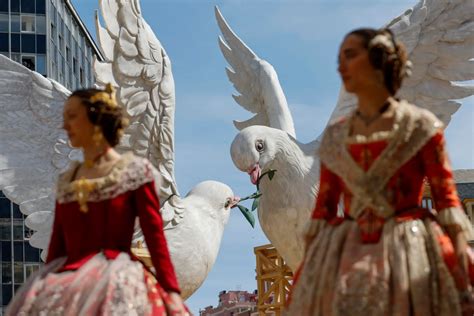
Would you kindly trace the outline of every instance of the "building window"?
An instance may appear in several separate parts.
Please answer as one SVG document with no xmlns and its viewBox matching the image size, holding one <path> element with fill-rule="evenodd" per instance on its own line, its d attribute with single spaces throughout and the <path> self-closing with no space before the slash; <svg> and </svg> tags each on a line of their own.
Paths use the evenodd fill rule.
<svg viewBox="0 0 474 316">
<path fill-rule="evenodd" d="M 84 74 L 82 66 L 80 69 L 80 80 L 81 86 L 84 86 Z"/>
<path fill-rule="evenodd" d="M 9 15 L 7 14 L 0 14 L 0 32 L 9 32 Z"/>
<path fill-rule="evenodd" d="M 21 12 L 24 13 L 35 13 L 35 0 L 26 0 L 28 1 L 23 0 L 22 2 L 21 0 Z"/>
<path fill-rule="evenodd" d="M 51 25 L 51 40 L 54 41 L 56 40 L 56 28 L 54 24 L 52 22 Z"/>
<path fill-rule="evenodd" d="M 36 69 L 36 65 L 35 56 L 27 56 L 23 55 L 22 58 L 22 62 L 23 66 L 24 66 L 31 70 L 35 71 Z"/>
<path fill-rule="evenodd" d="M 15 261 L 23 261 L 24 259 L 23 246 L 23 242 L 21 241 L 14 241 L 13 244 L 14 256 L 13 256 Z"/>
<path fill-rule="evenodd" d="M 23 239 L 23 223 L 21 222 L 17 223 L 16 222 L 13 226 L 13 240 L 17 240 L 22 241 Z"/>
<path fill-rule="evenodd" d="M 36 71 L 41 74 L 45 76 L 47 75 L 46 68 L 46 56 L 44 55 L 37 55 L 36 62 Z"/>
<path fill-rule="evenodd" d="M 15 262 L 14 265 L 14 281 L 15 285 L 18 285 L 23 283 L 24 281 L 24 277 L 25 273 L 24 270 L 23 263 L 19 262 Z"/>
<path fill-rule="evenodd" d="M 1 245 L 1 260 L 4 261 L 10 262 L 12 258 L 12 254 L 11 249 L 12 251 L 11 242 L 12 241 L 0 241 Z"/>
<path fill-rule="evenodd" d="M 9 42 L 9 34 L 7 33 L 0 33 L 0 51 L 10 52 Z"/>
<path fill-rule="evenodd" d="M 16 34 L 12 33 L 11 36 L 11 51 L 14 52 L 20 53 L 21 51 L 21 36 L 20 34 Z"/>
<path fill-rule="evenodd" d="M 19 219 L 23 219 L 23 215 L 20 210 L 19 206 L 17 204 L 13 204 L 13 218 Z"/>
<path fill-rule="evenodd" d="M 66 46 L 66 62 L 69 64 L 71 61 L 71 57 L 70 48 Z"/>
<path fill-rule="evenodd" d="M 2 273 L 2 283 L 5 284 L 11 284 L 12 282 L 12 267 L 11 263 L 3 262 L 1 271 Z"/>
<path fill-rule="evenodd" d="M 11 240 L 12 236 L 11 235 L 11 224 L 9 220 L 5 219 L 0 219 L 0 240 Z"/>
<path fill-rule="evenodd" d="M 25 262 L 40 262 L 40 250 L 31 246 L 28 241 L 25 241 L 24 243 L 25 257 Z"/>
<path fill-rule="evenodd" d="M 44 16 L 36 16 L 36 33 L 39 34 L 46 34 L 46 17 Z"/>
<path fill-rule="evenodd" d="M 8 0 L 0 0 L 0 12 L 9 12 Z"/>
<path fill-rule="evenodd" d="M 11 14 L 10 18 L 11 32 L 21 32 L 21 22 L 20 15 L 16 14 Z"/>
<path fill-rule="evenodd" d="M 5 198 L 0 198 L 0 218 L 8 218 L 8 220 L 11 216 L 11 204 L 9 200 Z"/>
<path fill-rule="evenodd" d="M 39 14 L 45 14 L 46 8 L 45 0 L 36 0 L 36 13 Z"/>
<path fill-rule="evenodd" d="M 51 70 L 50 77 L 55 80 L 57 79 L 57 73 L 56 64 L 52 59 L 51 61 Z"/>
<path fill-rule="evenodd" d="M 10 4 L 11 12 L 20 12 L 20 0 L 10 0 Z"/>
<path fill-rule="evenodd" d="M 58 48 L 61 53 L 63 52 L 63 47 L 64 43 L 63 38 L 59 33 L 58 38 Z"/>
<path fill-rule="evenodd" d="M 75 57 L 73 59 L 73 71 L 74 75 L 78 76 L 77 75 L 77 61 Z"/>
<path fill-rule="evenodd" d="M 46 52 L 46 36 L 44 35 L 36 35 L 36 52 L 40 54 L 45 54 Z"/>
<path fill-rule="evenodd" d="M 12 289 L 11 285 L 4 285 L 3 283 L 2 288 L 2 298 L 3 302 L 8 302 L 11 300 L 12 296 Z M 5 303 L 3 304 L 7 305 Z"/>
<path fill-rule="evenodd" d="M 24 32 L 35 32 L 35 16 L 25 15 L 21 15 L 21 31 Z"/>
<path fill-rule="evenodd" d="M 36 36 L 33 34 L 22 34 L 21 37 L 21 45 L 22 45 L 21 49 L 22 53 L 35 53 L 36 51 Z"/>
</svg>

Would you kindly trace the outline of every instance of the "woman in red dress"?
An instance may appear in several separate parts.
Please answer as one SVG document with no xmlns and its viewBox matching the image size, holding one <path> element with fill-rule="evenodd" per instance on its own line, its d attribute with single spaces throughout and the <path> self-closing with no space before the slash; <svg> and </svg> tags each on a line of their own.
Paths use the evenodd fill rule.
<svg viewBox="0 0 474 316">
<path fill-rule="evenodd" d="M 468 249 L 467 238 L 474 239 L 471 225 L 459 201 L 445 148 L 442 123 L 430 112 L 394 98 L 408 67 L 405 50 L 388 30 L 359 29 L 348 34 L 342 43 L 339 54 L 339 70 L 346 90 L 357 95 L 358 106 L 351 115 L 329 126 L 326 131 L 320 149 L 321 168 L 319 193 L 307 232 L 306 255 L 297 274 L 287 315 L 425 315 L 472 315 L 472 293 L 468 278 Z M 437 211 L 422 209 L 421 202 L 425 178 L 429 183 Z M 341 198 L 344 206 L 344 215 L 338 214 L 338 205 Z"/>
<path fill-rule="evenodd" d="M 94 89 L 80 90 L 73 93 L 65 103 L 64 114 L 64 126 L 72 146 L 83 150 L 84 163 L 76 163 L 67 171 L 60 175 L 57 187 L 57 197 L 53 229 L 45 266 L 28 280 L 9 305 L 6 315 L 188 315 L 179 293 L 179 288 L 164 236 L 159 201 L 155 191 L 156 172 L 148 161 L 130 154 L 119 155 L 113 148 L 118 142 L 127 122 L 115 100 L 113 89 L 109 85 L 105 91 Z M 131 244 L 136 216 L 140 222 L 156 274 L 152 273 L 131 254 Z"/>
</svg>

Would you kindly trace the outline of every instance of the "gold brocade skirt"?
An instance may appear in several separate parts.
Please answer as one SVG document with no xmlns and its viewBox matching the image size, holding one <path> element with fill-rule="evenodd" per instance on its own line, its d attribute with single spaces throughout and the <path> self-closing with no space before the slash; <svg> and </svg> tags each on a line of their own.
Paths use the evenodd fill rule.
<svg viewBox="0 0 474 316">
<path fill-rule="evenodd" d="M 357 222 L 347 220 L 337 226 L 325 225 L 318 233 L 309 246 L 301 267 L 300 273 L 292 292 L 291 302 L 284 315 L 307 316 L 342 316 L 419 315 L 428 316 L 432 315 L 447 316 L 461 315 L 461 309 L 457 290 L 453 279 L 442 257 L 440 248 L 436 240 L 437 223 L 429 219 L 422 220 L 418 219 L 400 222 L 390 219 L 384 224 L 383 233 L 378 243 L 362 243 Z"/>
</svg>

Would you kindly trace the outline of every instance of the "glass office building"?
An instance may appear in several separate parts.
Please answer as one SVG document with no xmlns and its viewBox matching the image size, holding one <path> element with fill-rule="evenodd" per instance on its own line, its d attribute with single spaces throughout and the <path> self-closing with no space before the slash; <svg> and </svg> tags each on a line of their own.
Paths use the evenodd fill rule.
<svg viewBox="0 0 474 316">
<path fill-rule="evenodd" d="M 92 66 L 94 57 L 103 60 L 101 53 L 69 0 L 0 0 L 0 53 L 47 77 L 52 78 L 71 90 L 92 86 L 95 81 Z M 0 191 L 0 316 L 4 314 L 5 308 L 14 293 L 24 282 L 27 277 L 41 265 L 40 254 L 39 250 L 30 246 L 28 240 L 32 233 L 24 224 L 24 217 L 21 213 L 18 206 L 10 202 Z"/>
<path fill-rule="evenodd" d="M 102 56 L 94 41 L 69 0 L 0 0 L 0 53 L 42 74 L 59 82 L 67 88 L 73 90 L 83 87 L 90 87 L 95 81 L 92 66 L 94 55 L 102 61 Z"/>
</svg>

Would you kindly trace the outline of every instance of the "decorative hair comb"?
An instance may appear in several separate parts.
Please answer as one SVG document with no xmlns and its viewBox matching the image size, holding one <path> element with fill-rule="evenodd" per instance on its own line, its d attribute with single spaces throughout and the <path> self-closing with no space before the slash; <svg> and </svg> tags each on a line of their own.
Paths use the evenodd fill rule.
<svg viewBox="0 0 474 316">
<path fill-rule="evenodd" d="M 117 102 L 115 96 L 115 90 L 111 83 L 107 83 L 105 87 L 104 91 L 101 91 L 94 94 L 90 99 L 90 103 L 95 103 L 99 101 L 103 102 L 111 108 L 113 108 L 117 107 Z"/>
<path fill-rule="evenodd" d="M 394 42 L 390 37 L 389 39 L 389 34 L 377 34 L 369 43 L 369 48 L 372 47 L 380 45 L 381 46 L 386 48 L 389 53 L 394 53 L 396 49 L 394 43 Z"/>
</svg>

